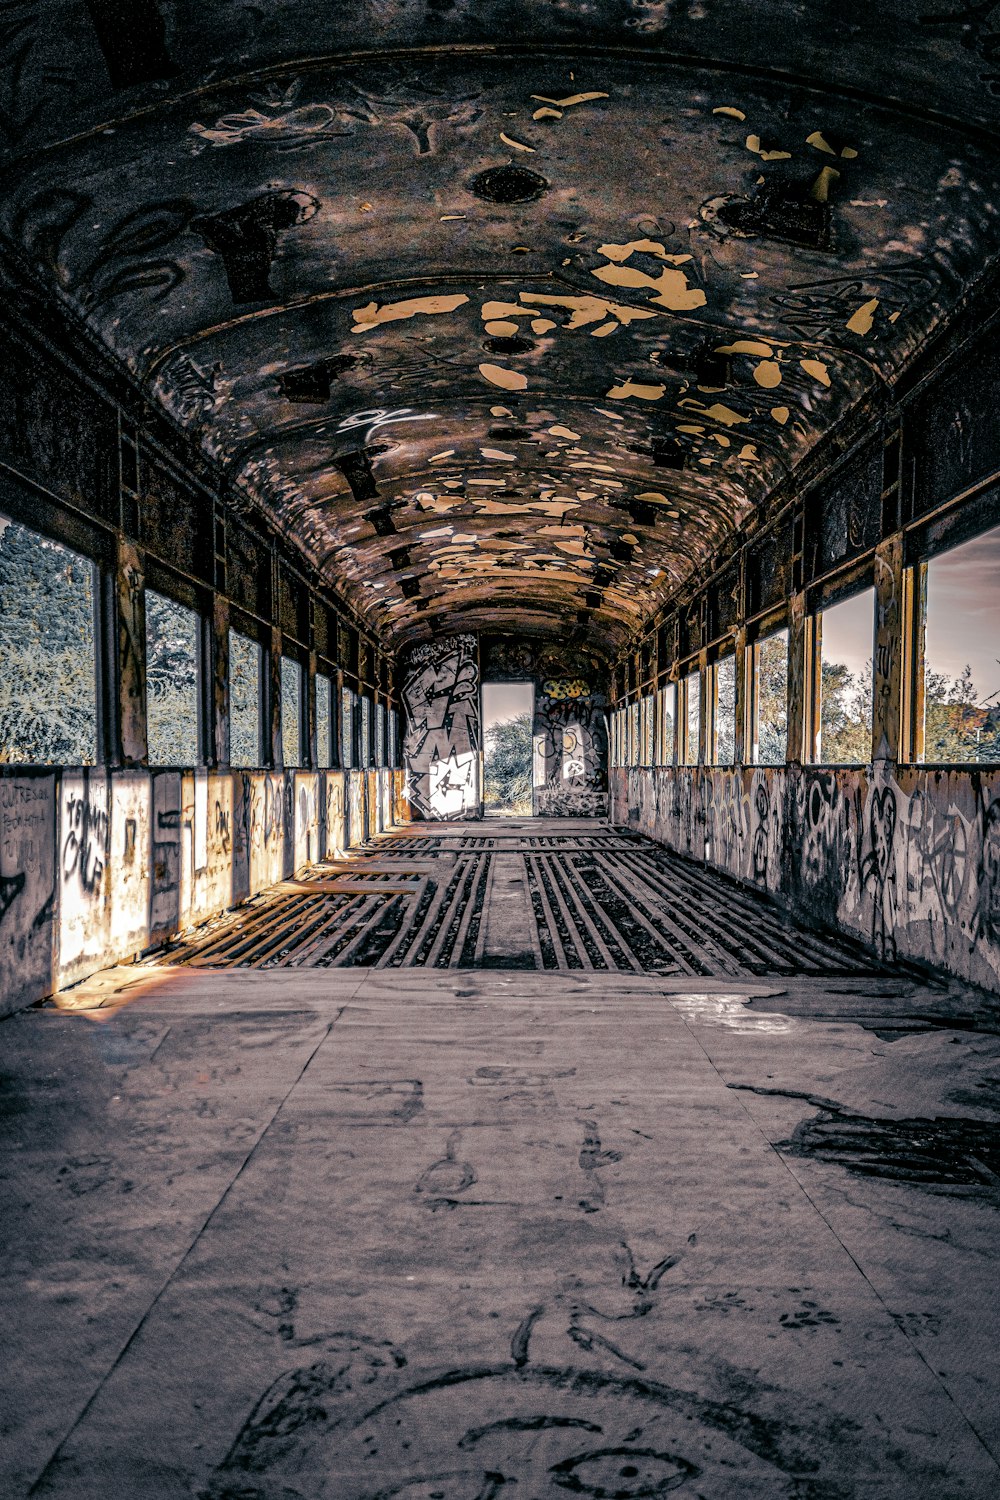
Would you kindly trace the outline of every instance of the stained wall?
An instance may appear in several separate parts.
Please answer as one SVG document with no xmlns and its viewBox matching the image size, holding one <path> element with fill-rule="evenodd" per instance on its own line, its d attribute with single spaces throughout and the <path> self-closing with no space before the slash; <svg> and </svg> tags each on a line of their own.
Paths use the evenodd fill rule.
<svg viewBox="0 0 1000 1500">
<path fill-rule="evenodd" d="M 400 771 L 111 772 L 98 769 L 28 773 L 0 777 L 0 1013 L 7 1013 L 159 944 L 324 857 L 340 854 L 406 814 Z"/>
<path fill-rule="evenodd" d="M 930 963 L 991 990 L 1000 990 L 1000 770 L 928 769 L 921 767 L 827 769 L 792 766 L 731 771 L 706 768 L 617 768 L 612 771 L 612 819 L 766 892 L 803 919 L 854 935 L 882 957 Z"/>
</svg>

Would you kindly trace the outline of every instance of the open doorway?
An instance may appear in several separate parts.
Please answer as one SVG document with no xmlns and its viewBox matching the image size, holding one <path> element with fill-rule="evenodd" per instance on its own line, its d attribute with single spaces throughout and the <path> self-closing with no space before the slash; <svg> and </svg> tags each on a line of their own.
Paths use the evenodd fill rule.
<svg viewBox="0 0 1000 1500">
<path fill-rule="evenodd" d="M 534 686 L 532 682 L 484 683 L 482 687 L 484 763 L 483 785 L 484 815 L 498 817 L 522 817 L 532 815 L 532 736 L 534 712 Z"/>
</svg>

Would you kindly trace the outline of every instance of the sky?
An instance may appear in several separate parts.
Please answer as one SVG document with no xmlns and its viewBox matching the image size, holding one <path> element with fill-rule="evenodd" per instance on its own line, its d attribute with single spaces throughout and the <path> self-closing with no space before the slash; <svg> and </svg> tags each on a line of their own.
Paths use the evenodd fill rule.
<svg viewBox="0 0 1000 1500">
<path fill-rule="evenodd" d="M 482 690 L 483 694 L 483 708 L 484 732 L 488 734 L 491 724 L 516 717 L 522 713 L 533 713 L 533 685 L 529 683 L 492 683 L 484 682 Z"/>
<path fill-rule="evenodd" d="M 1000 569 L 1000 526 L 931 560 L 927 571 L 927 600 L 926 659 L 933 669 L 953 677 L 958 676 L 966 664 L 970 664 L 979 702 L 1000 691 Z"/>
</svg>

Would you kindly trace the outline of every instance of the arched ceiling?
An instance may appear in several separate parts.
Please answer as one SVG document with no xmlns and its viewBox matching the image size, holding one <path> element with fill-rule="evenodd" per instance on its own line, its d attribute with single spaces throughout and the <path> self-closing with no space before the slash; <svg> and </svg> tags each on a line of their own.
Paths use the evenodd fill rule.
<svg viewBox="0 0 1000 1500">
<path fill-rule="evenodd" d="M 6 134 L 1 231 L 144 385 L 389 639 L 423 638 L 441 629 L 508 628 L 615 649 L 693 575 L 819 440 L 904 368 L 996 258 L 1000 9 L 967 4 L 656 0 L 377 0 L 345 6 L 168 0 L 14 0 L 1 62 L 0 123 Z"/>
</svg>

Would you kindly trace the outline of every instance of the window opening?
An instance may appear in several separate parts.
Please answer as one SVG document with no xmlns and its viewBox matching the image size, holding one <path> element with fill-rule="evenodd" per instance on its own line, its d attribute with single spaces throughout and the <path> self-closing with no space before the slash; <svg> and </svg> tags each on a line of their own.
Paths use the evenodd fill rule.
<svg viewBox="0 0 1000 1500">
<path fill-rule="evenodd" d="M 717 662 L 714 669 L 715 703 L 714 742 L 714 761 L 716 765 L 728 766 L 734 764 L 736 747 L 736 657 L 734 653 Z"/>
<path fill-rule="evenodd" d="M 753 760 L 756 765 L 783 765 L 787 758 L 788 712 L 788 658 L 789 636 L 786 628 L 757 641 L 753 649 L 754 693 Z"/>
<path fill-rule="evenodd" d="M 302 666 L 290 657 L 282 656 L 280 662 L 281 692 L 281 723 L 283 764 L 287 768 L 296 768 L 302 765 Z"/>
<path fill-rule="evenodd" d="M 483 683 L 482 695 L 484 756 L 483 767 L 484 812 L 486 816 L 527 816 L 532 814 L 532 785 L 545 786 L 547 777 L 545 736 L 539 735 L 533 744 L 534 687 L 531 682 Z"/>
<path fill-rule="evenodd" d="M 868 588 L 817 614 L 816 618 L 819 643 L 819 732 L 816 739 L 815 760 L 822 764 L 864 764 L 870 761 L 872 752 L 873 692 L 872 664 L 874 621 L 874 589 Z"/>
<path fill-rule="evenodd" d="M 689 675 L 685 680 L 685 703 L 686 707 L 684 745 L 684 765 L 696 765 L 698 761 L 701 709 L 701 680 L 699 671 Z"/>
<path fill-rule="evenodd" d="M 660 688 L 657 694 L 657 740 L 655 760 L 658 765 L 671 765 L 674 759 L 676 732 L 676 684 L 671 683 Z"/>
<path fill-rule="evenodd" d="M 95 608 L 97 569 L 91 561 L 30 529 L 0 516 L 0 764 L 94 765 L 97 758 L 97 697 Z"/>
<path fill-rule="evenodd" d="M 200 694 L 199 643 L 200 620 L 196 612 L 147 588 L 145 595 L 146 615 L 148 761 L 150 765 L 184 767 L 197 765 L 199 758 L 199 698 Z"/>
<path fill-rule="evenodd" d="M 229 634 L 230 694 L 230 764 L 236 767 L 258 767 L 261 763 L 261 710 L 263 653 L 259 643 L 231 629 Z"/>
<path fill-rule="evenodd" d="M 317 762 L 319 768 L 324 769 L 331 767 L 334 762 L 332 691 L 331 679 L 323 673 L 315 673 L 316 708 Z"/>
<path fill-rule="evenodd" d="M 354 768 L 354 709 L 355 695 L 352 689 L 344 687 L 342 691 L 341 744 L 341 754 L 342 766 L 346 769 Z"/>
<path fill-rule="evenodd" d="M 1000 762 L 1000 526 L 930 559 L 926 566 L 923 671 L 923 760 L 936 763 Z"/>
</svg>

